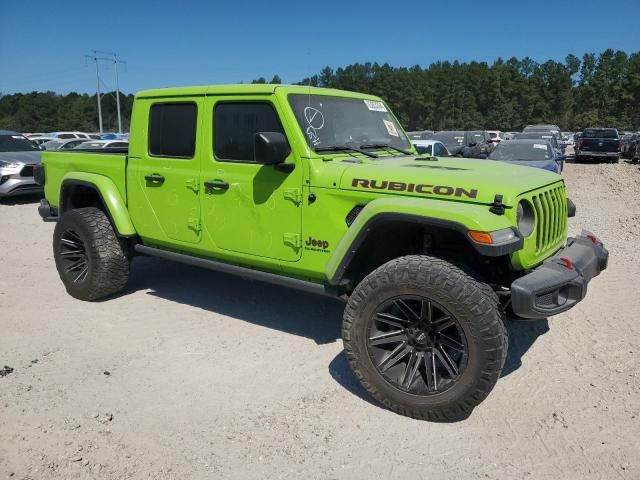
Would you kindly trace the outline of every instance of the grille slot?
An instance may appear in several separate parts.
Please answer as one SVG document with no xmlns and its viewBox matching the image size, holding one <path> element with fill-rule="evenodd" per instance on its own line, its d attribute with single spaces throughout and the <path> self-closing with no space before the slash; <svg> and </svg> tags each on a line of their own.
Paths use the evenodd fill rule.
<svg viewBox="0 0 640 480">
<path fill-rule="evenodd" d="M 542 192 L 535 193 L 529 198 L 534 208 L 536 219 L 535 240 L 536 254 L 542 254 L 555 247 L 564 239 L 566 233 L 567 215 L 566 195 L 565 194 L 564 186 L 557 186 Z"/>
<path fill-rule="evenodd" d="M 31 166 L 26 166 L 24 167 L 23 167 L 19 174 L 22 177 L 33 177 L 33 167 Z"/>
</svg>

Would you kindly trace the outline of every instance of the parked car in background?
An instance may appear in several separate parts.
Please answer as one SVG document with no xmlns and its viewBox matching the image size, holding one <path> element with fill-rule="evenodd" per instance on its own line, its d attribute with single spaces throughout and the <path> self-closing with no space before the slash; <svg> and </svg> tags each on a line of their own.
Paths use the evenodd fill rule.
<svg viewBox="0 0 640 480">
<path fill-rule="evenodd" d="M 45 136 L 36 136 L 34 137 L 27 137 L 29 140 L 37 146 L 40 146 L 47 142 L 57 140 L 53 137 Z"/>
<path fill-rule="evenodd" d="M 74 138 L 87 139 L 92 138 L 87 134 L 83 132 L 74 131 L 61 131 L 59 132 L 52 132 L 45 135 L 59 139 L 70 139 Z"/>
<path fill-rule="evenodd" d="M 605 159 L 610 162 L 614 163 L 619 161 L 620 151 L 620 137 L 617 129 L 613 128 L 587 128 L 583 130 L 580 138 L 575 147 L 575 151 L 576 161 L 580 161 L 594 158 L 601 159 Z"/>
<path fill-rule="evenodd" d="M 544 132 L 528 131 L 530 132 L 525 132 L 514 135 L 514 139 L 537 139 L 547 141 L 557 150 L 559 154 L 564 156 L 566 158 L 564 152 L 560 147 L 557 136 L 550 132 Z"/>
<path fill-rule="evenodd" d="M 79 145 L 74 148 L 77 150 L 100 149 L 107 149 L 128 148 L 130 142 L 123 140 L 93 140 L 89 141 L 85 141 Z"/>
<path fill-rule="evenodd" d="M 107 133 L 103 133 L 103 134 L 98 136 L 98 139 L 107 140 L 124 139 L 128 138 L 128 134 L 122 133 L 116 133 L 108 132 Z"/>
<path fill-rule="evenodd" d="M 85 142 L 90 141 L 85 139 L 79 139 L 76 138 L 72 139 L 56 139 L 42 144 L 45 150 L 65 150 L 72 149 Z"/>
<path fill-rule="evenodd" d="M 0 130 L 0 198 L 31 193 L 41 193 L 43 188 L 34 181 L 33 174 L 33 168 L 41 163 L 41 150 L 36 146 L 26 137 L 14 131 Z"/>
<path fill-rule="evenodd" d="M 490 144 L 490 138 L 487 132 L 483 131 L 440 131 L 433 135 L 432 140 L 436 140 L 444 144 L 451 156 L 456 156 L 470 158 L 475 158 L 483 154 L 487 155 L 491 149 Z"/>
<path fill-rule="evenodd" d="M 632 158 L 634 144 L 638 141 L 639 135 L 637 134 L 629 133 L 621 136 L 620 143 L 620 156 L 624 158 Z"/>
<path fill-rule="evenodd" d="M 417 151 L 421 154 L 427 154 L 438 157 L 447 157 L 451 156 L 447 148 L 442 142 L 434 140 L 411 140 Z"/>
<path fill-rule="evenodd" d="M 47 135 L 44 133 L 24 133 L 23 135 L 30 140 L 36 137 L 40 137 L 45 136 Z"/>
<path fill-rule="evenodd" d="M 489 134 L 491 141 L 494 145 L 501 142 L 504 139 L 501 131 L 494 130 L 490 130 L 486 132 Z"/>
<path fill-rule="evenodd" d="M 552 134 L 556 137 L 557 141 L 557 147 L 564 152 L 568 144 L 562 137 L 562 133 L 559 126 L 555 125 L 529 125 L 523 129 L 523 133 L 543 133 Z"/>
<path fill-rule="evenodd" d="M 411 141 L 416 140 L 426 140 L 432 138 L 435 132 L 432 130 L 423 130 L 419 131 L 415 131 L 407 132 L 408 137 Z"/>
<path fill-rule="evenodd" d="M 563 170 L 564 158 L 560 158 L 556 149 L 552 146 L 550 142 L 536 139 L 519 139 L 502 142 L 489 154 L 488 159 L 525 166 L 538 168 L 550 171 L 555 173 L 559 173 Z"/>
<path fill-rule="evenodd" d="M 527 125 L 523 130 L 523 132 L 550 132 L 554 133 L 559 136 L 561 133 L 560 127 L 556 125 L 540 124 L 536 125 Z"/>
<path fill-rule="evenodd" d="M 503 132 L 503 134 L 502 135 L 504 140 L 509 140 L 513 139 L 516 134 L 520 133 L 521 132 Z"/>
</svg>

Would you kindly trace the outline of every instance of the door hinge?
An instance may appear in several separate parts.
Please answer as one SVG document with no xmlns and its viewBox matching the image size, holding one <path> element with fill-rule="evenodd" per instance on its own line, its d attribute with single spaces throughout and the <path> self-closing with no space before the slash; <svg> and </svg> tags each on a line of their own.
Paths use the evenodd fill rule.
<svg viewBox="0 0 640 480">
<path fill-rule="evenodd" d="M 302 194 L 299 188 L 289 188 L 285 189 L 283 193 L 286 200 L 290 200 L 297 204 L 301 203 L 302 201 Z"/>
<path fill-rule="evenodd" d="M 200 189 L 200 185 L 198 180 L 196 179 L 190 179 L 186 180 L 186 187 L 190 189 L 195 193 L 198 193 Z"/>
<path fill-rule="evenodd" d="M 283 237 L 283 240 L 285 244 L 293 246 L 294 248 L 298 248 L 301 246 L 301 242 L 300 235 L 295 233 L 285 233 Z"/>
<path fill-rule="evenodd" d="M 197 232 L 201 231 L 201 223 L 199 219 L 190 218 L 186 220 L 189 228 Z"/>
</svg>

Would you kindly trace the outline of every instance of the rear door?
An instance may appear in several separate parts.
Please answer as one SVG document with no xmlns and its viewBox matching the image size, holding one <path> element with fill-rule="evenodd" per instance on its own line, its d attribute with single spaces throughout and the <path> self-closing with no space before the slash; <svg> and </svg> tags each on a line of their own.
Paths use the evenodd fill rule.
<svg viewBox="0 0 640 480">
<path fill-rule="evenodd" d="M 136 107 L 146 115 L 144 119 L 135 119 L 142 144 L 132 150 L 128 166 L 128 185 L 130 214 L 137 231 L 143 239 L 172 244 L 176 241 L 187 243 L 198 243 L 201 238 L 201 219 L 199 195 L 200 169 L 200 117 L 204 97 L 180 98 L 142 99 L 136 101 L 146 104 Z"/>
</svg>

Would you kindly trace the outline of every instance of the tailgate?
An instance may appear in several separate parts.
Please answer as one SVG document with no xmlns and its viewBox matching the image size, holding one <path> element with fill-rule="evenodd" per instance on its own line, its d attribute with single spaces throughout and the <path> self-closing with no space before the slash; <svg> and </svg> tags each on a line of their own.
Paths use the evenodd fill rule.
<svg viewBox="0 0 640 480">
<path fill-rule="evenodd" d="M 615 139 L 601 138 L 584 138 L 582 141 L 582 146 L 581 150 L 585 151 L 598 152 L 618 152 L 619 148 L 619 140 Z"/>
</svg>

